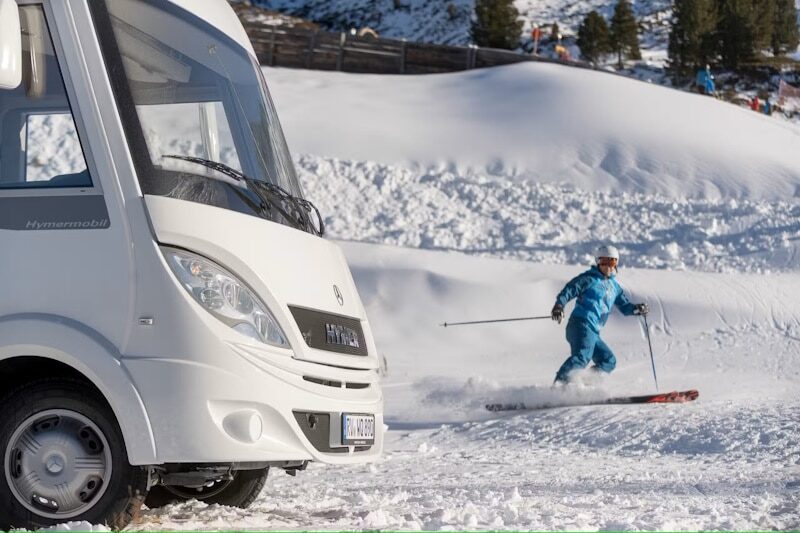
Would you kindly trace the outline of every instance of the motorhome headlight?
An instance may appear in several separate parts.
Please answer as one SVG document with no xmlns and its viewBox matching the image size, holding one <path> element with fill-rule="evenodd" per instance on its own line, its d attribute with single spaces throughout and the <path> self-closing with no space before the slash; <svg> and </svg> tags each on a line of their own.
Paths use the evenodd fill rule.
<svg viewBox="0 0 800 533">
<path fill-rule="evenodd" d="M 161 247 L 167 262 L 184 288 L 192 295 L 197 302 L 218 319 L 240 333 L 270 345 L 286 348 L 290 347 L 285 335 L 270 311 L 250 289 L 235 276 L 210 260 L 196 254 L 182 250 L 166 247 Z"/>
</svg>

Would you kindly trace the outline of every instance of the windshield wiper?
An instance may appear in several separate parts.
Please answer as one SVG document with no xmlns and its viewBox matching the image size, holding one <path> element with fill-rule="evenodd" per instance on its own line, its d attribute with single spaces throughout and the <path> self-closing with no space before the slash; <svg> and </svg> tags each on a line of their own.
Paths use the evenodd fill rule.
<svg viewBox="0 0 800 533">
<path fill-rule="evenodd" d="M 182 160 L 198 164 L 219 172 L 235 180 L 246 183 L 249 189 L 255 193 L 265 204 L 265 209 L 273 208 L 286 220 L 296 228 L 321 237 L 324 233 L 324 224 L 319 210 L 310 201 L 293 195 L 278 185 L 251 178 L 239 171 L 223 163 L 202 158 L 169 154 L 161 157 Z M 317 224 L 312 221 L 312 216 L 316 216 Z"/>
</svg>

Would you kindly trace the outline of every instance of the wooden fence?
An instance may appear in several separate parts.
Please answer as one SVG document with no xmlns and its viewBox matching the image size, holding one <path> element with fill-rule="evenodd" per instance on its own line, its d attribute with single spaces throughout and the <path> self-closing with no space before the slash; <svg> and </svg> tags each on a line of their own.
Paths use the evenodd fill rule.
<svg viewBox="0 0 800 533">
<path fill-rule="evenodd" d="M 577 61 L 562 61 L 498 49 L 415 43 L 399 40 L 357 36 L 349 34 L 244 22 L 245 27 L 261 65 L 322 70 L 334 70 L 357 73 L 412 74 L 451 72 L 528 61 L 539 61 L 555 63 L 565 63 L 573 66 L 592 68 L 589 64 Z"/>
</svg>

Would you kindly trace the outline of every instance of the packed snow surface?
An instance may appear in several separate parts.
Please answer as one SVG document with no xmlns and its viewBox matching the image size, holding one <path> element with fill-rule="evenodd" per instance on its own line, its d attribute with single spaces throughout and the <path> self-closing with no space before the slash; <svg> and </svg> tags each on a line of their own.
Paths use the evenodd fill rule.
<svg viewBox="0 0 800 533">
<path fill-rule="evenodd" d="M 716 101 L 603 74 L 543 65 L 520 65 L 487 71 L 403 78 L 265 69 L 293 151 L 307 196 L 323 210 L 330 233 L 344 247 L 384 361 L 387 439 L 384 457 L 375 464 L 340 467 L 312 464 L 295 478 L 273 472 L 261 496 L 248 511 L 193 502 L 144 511 L 130 529 L 675 530 L 800 529 L 800 264 L 797 259 L 800 171 L 799 129 Z M 547 320 L 442 328 L 444 322 L 548 315 L 561 286 L 590 265 L 592 247 L 611 240 L 623 250 L 619 279 L 634 302 L 647 301 L 652 309 L 648 322 L 659 391 L 699 388 L 700 399 L 684 405 L 583 405 L 609 397 L 656 392 L 643 319 L 613 313 L 602 335 L 618 357 L 617 371 L 603 376 L 586 371 L 567 387 L 551 387 L 555 372 L 568 353 L 563 326 Z M 485 402 L 523 402 L 543 409 L 497 415 L 484 410 Z"/>
</svg>

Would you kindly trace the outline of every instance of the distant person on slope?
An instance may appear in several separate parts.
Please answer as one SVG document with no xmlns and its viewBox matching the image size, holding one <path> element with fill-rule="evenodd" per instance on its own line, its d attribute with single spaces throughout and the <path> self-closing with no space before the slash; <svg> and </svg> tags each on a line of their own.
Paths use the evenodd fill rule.
<svg viewBox="0 0 800 533">
<path fill-rule="evenodd" d="M 705 69 L 700 69 L 697 71 L 695 83 L 697 90 L 700 94 L 708 94 L 709 82 L 710 80 L 713 85 L 713 76 L 711 73 L 710 65 L 706 64 Z"/>
<path fill-rule="evenodd" d="M 570 300 L 577 298 L 576 304 L 566 327 L 566 338 L 570 345 L 571 355 L 562 365 L 556 375 L 555 382 L 566 383 L 572 371 L 586 367 L 590 360 L 594 362 L 594 369 L 605 372 L 612 372 L 616 365 L 616 358 L 611 350 L 600 337 L 600 331 L 607 321 L 612 305 L 616 305 L 624 315 L 646 315 L 649 311 L 646 303 L 632 304 L 617 281 L 615 274 L 620 254 L 615 246 L 605 245 L 598 248 L 595 255 L 596 265 L 568 282 L 558 295 L 551 313 L 552 319 L 560 324 L 564 317 L 564 307 Z"/>
</svg>

